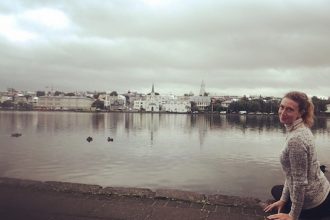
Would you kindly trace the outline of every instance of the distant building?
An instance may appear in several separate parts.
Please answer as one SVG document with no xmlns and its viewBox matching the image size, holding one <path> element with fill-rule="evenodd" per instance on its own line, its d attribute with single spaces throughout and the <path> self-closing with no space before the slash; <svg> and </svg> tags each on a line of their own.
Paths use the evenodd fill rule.
<svg viewBox="0 0 330 220">
<path fill-rule="evenodd" d="M 227 100 L 222 102 L 221 103 L 221 107 L 228 108 L 229 106 L 233 101 L 234 100 Z"/>
<path fill-rule="evenodd" d="M 115 111 L 120 110 L 126 110 L 126 97 L 122 95 L 115 95 L 105 94 L 101 94 L 98 99 L 104 101 L 104 106 L 106 109 Z"/>
<path fill-rule="evenodd" d="M 202 81 L 200 91 L 199 96 L 204 96 L 206 93 L 205 89 L 205 85 L 204 81 Z"/>
<path fill-rule="evenodd" d="M 190 102 L 188 101 L 176 100 L 172 99 L 174 100 L 170 100 L 162 105 L 162 110 L 166 111 L 167 112 L 175 112 L 182 113 L 189 112 L 190 110 Z"/>
<path fill-rule="evenodd" d="M 128 110 L 130 110 L 134 109 L 134 101 L 139 100 L 141 100 L 143 96 L 144 98 L 145 96 L 136 92 L 127 91 L 129 92 L 126 93 L 121 95 L 125 96 L 126 100 L 126 106 Z"/>
<path fill-rule="evenodd" d="M 29 96 L 25 97 L 24 95 L 20 94 L 18 94 L 18 95 L 14 97 L 14 101 L 16 104 L 21 103 L 25 103 L 32 102 L 32 97 L 27 97 Z"/>
<path fill-rule="evenodd" d="M 110 110 L 115 110 L 113 111 L 120 110 L 126 110 L 126 100 L 125 96 L 121 95 L 117 95 L 119 96 L 110 96 Z"/>
<path fill-rule="evenodd" d="M 145 110 L 149 112 L 159 112 L 160 110 L 160 104 L 159 95 L 156 95 L 155 91 L 154 90 L 154 85 L 152 85 L 152 89 L 151 93 L 146 96 L 145 106 Z"/>
<path fill-rule="evenodd" d="M 12 97 L 8 96 L 5 94 L 0 94 L 0 101 L 1 103 L 6 101 L 9 100 L 13 100 Z"/>
<path fill-rule="evenodd" d="M 145 96 L 144 101 L 143 99 L 135 100 L 134 103 L 134 110 L 142 110 L 150 112 L 159 112 L 160 110 L 160 99 L 158 94 L 157 96 L 154 90 L 154 85 L 152 85 L 152 89 L 151 93 Z"/>
<path fill-rule="evenodd" d="M 199 111 L 204 111 L 208 105 L 209 106 L 211 103 L 211 97 L 207 96 L 207 92 L 205 90 L 205 84 L 203 80 L 201 84 L 200 92 L 199 96 L 190 96 L 190 100 L 188 101 L 196 103 L 195 104 L 195 105 Z"/>
<path fill-rule="evenodd" d="M 90 110 L 91 106 L 94 101 L 93 99 L 87 97 L 67 96 L 40 96 L 42 97 L 38 97 L 38 102 L 37 100 L 36 108 L 40 109 L 59 110 Z"/>
<path fill-rule="evenodd" d="M 198 109 L 198 110 L 203 111 L 207 108 L 206 107 L 210 105 L 211 103 L 211 97 L 205 96 L 194 96 L 190 97 L 190 102 L 194 102 L 196 105 Z"/>
<path fill-rule="evenodd" d="M 327 109 L 325 112 L 328 113 L 330 113 L 330 104 L 328 104 L 326 105 Z"/>
<path fill-rule="evenodd" d="M 181 113 L 190 111 L 190 103 L 189 99 L 184 99 L 177 97 L 173 95 L 156 95 L 155 91 L 154 90 L 154 85 L 152 85 L 152 89 L 151 93 L 139 99 L 134 101 L 134 104 L 133 109 L 136 110 L 151 112 L 179 112 Z"/>
<path fill-rule="evenodd" d="M 135 100 L 133 105 L 133 109 L 138 111 L 139 110 L 145 110 L 145 101 L 141 98 L 142 99 Z"/>
<path fill-rule="evenodd" d="M 150 94 L 146 95 L 145 106 L 145 110 L 149 112 L 158 112 L 162 109 L 160 107 L 161 103 L 160 100 L 160 96 L 155 93 L 154 89 L 154 85 L 152 85 L 152 90 Z"/>
</svg>

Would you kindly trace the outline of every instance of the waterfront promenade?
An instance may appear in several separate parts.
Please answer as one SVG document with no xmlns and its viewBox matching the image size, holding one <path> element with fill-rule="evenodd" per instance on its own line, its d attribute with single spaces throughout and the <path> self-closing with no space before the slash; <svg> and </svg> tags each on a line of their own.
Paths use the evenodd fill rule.
<svg viewBox="0 0 330 220">
<path fill-rule="evenodd" d="M 111 187 L 103 187 L 96 185 L 56 182 L 50 181 L 46 182 L 5 178 L 0 178 L 0 219 L 5 220 L 89 220 L 122 219 L 133 219 L 150 220 L 148 219 L 189 220 L 199 219 L 210 220 L 264 220 L 266 215 L 262 210 L 260 206 L 260 200 L 253 198 L 244 198 L 222 195 L 207 195 L 191 192 L 161 189 L 153 191 L 147 189 Z"/>
</svg>

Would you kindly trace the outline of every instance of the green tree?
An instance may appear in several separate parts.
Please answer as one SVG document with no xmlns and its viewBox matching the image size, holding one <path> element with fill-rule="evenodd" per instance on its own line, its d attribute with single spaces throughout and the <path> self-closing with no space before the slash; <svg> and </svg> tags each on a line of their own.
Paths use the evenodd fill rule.
<svg viewBox="0 0 330 220">
<path fill-rule="evenodd" d="M 37 97 L 44 96 L 46 95 L 45 91 L 37 91 L 36 94 Z"/>
<path fill-rule="evenodd" d="M 110 94 L 110 96 L 118 96 L 118 93 L 116 91 L 112 91 Z"/>
<path fill-rule="evenodd" d="M 54 96 L 58 96 L 62 94 L 63 94 L 63 92 L 57 91 L 55 91 Z"/>
<path fill-rule="evenodd" d="M 272 102 L 270 101 L 268 101 L 264 103 L 263 107 L 261 112 L 267 113 L 271 113 L 272 111 Z"/>
<path fill-rule="evenodd" d="M 6 108 L 14 108 L 15 106 L 14 102 L 11 100 L 7 100 L 1 103 L 1 107 Z"/>
<path fill-rule="evenodd" d="M 105 107 L 104 106 L 104 102 L 100 100 L 98 100 L 98 99 L 94 101 L 91 106 L 96 108 L 99 109 L 104 109 Z"/>
<path fill-rule="evenodd" d="M 199 109 L 196 103 L 197 102 L 191 101 L 191 112 L 199 111 Z"/>
<path fill-rule="evenodd" d="M 241 111 L 241 107 L 239 102 L 238 101 L 234 101 L 230 103 L 228 107 L 228 109 L 230 113 L 234 112 L 238 112 Z"/>
<path fill-rule="evenodd" d="M 248 101 L 247 104 L 247 112 L 259 112 L 261 108 L 260 106 L 260 102 L 256 100 L 252 100 L 254 101 Z"/>
<path fill-rule="evenodd" d="M 213 105 L 213 111 L 218 111 L 216 112 L 225 111 L 228 109 L 224 107 L 221 105 L 221 100 L 216 100 Z"/>
<path fill-rule="evenodd" d="M 19 102 L 17 106 L 19 110 L 32 110 L 33 107 L 32 104 L 31 104 L 24 102 Z"/>
<path fill-rule="evenodd" d="M 95 94 L 93 96 L 94 99 L 98 99 L 100 95 L 99 93 Z"/>
<path fill-rule="evenodd" d="M 33 96 L 29 95 L 24 95 L 24 97 L 26 98 L 26 102 L 27 101 Z"/>
<path fill-rule="evenodd" d="M 314 110 L 315 114 L 320 114 L 318 113 L 325 112 L 327 109 L 327 100 L 320 99 L 315 96 L 313 96 L 312 99 L 312 101 L 314 105 Z"/>
</svg>

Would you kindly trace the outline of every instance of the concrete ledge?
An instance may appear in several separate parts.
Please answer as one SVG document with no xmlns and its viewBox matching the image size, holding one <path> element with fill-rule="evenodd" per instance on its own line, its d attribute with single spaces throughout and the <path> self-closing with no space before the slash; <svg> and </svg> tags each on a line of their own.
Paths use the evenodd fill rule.
<svg viewBox="0 0 330 220">
<path fill-rule="evenodd" d="M 155 198 L 166 199 L 178 200 L 194 202 L 200 203 L 204 203 L 206 198 L 205 195 L 193 192 L 177 190 L 169 189 L 157 189 L 155 194 Z"/>
<path fill-rule="evenodd" d="M 143 198 L 175 200 L 180 201 L 186 201 L 194 203 L 200 203 L 214 205 L 249 208 L 253 209 L 260 208 L 259 199 L 255 198 L 247 198 L 234 196 L 220 195 L 219 194 L 213 195 L 206 195 L 194 192 L 185 191 L 168 189 L 157 189 L 154 193 L 152 190 L 143 188 L 108 187 L 104 187 L 97 185 L 64 182 L 50 181 L 45 182 L 32 180 L 25 180 L 12 178 L 0 177 L 0 186 L 26 188 L 43 191 L 51 191 L 67 193 L 78 193 L 98 196 L 99 195 L 109 196 L 113 195 L 122 196 L 131 196 Z"/>
<path fill-rule="evenodd" d="M 0 185 L 7 186 L 19 187 L 24 188 L 44 189 L 46 189 L 47 188 L 44 183 L 40 181 L 30 180 L 18 179 L 12 178 L 0 177 Z"/>
<path fill-rule="evenodd" d="M 102 189 L 102 187 L 98 185 L 94 185 L 75 183 L 63 182 L 51 181 L 47 181 L 43 183 L 46 187 L 54 191 L 61 192 L 74 192 L 88 194 L 99 194 Z"/>
<path fill-rule="evenodd" d="M 112 195 L 127 196 L 143 197 L 148 198 L 154 198 L 155 194 L 154 192 L 149 189 L 141 188 L 134 188 L 116 187 L 104 187 L 100 192 L 101 194 L 105 194 L 109 195 L 114 194 Z"/>
<path fill-rule="evenodd" d="M 208 195 L 207 197 L 207 201 L 211 204 L 226 206 L 238 206 L 246 208 L 256 208 L 260 207 L 259 203 L 262 201 L 256 198 L 244 197 L 230 196 L 215 194 L 217 195 Z"/>
</svg>

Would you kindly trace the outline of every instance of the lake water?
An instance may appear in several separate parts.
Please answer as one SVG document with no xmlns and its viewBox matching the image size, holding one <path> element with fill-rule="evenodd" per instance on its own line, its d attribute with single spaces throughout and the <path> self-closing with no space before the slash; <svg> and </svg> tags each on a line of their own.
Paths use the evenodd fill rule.
<svg viewBox="0 0 330 220">
<path fill-rule="evenodd" d="M 283 177 L 279 161 L 279 155 L 285 141 L 285 130 L 278 122 L 278 116 L 203 115 L 165 114 L 113 113 L 39 112 L 9 112 L 1 111 L 0 116 L 0 176 L 47 181 L 62 181 L 95 184 L 106 186 L 141 187 L 154 189 L 161 188 L 170 188 L 193 191 L 210 194 L 218 193 L 227 195 L 250 196 L 262 199 L 270 198 L 269 191 L 272 185 L 283 183 Z M 313 131 L 315 137 L 319 159 L 321 163 L 330 166 L 330 118 L 319 118 Z M 22 133 L 21 137 L 10 137 L 15 132 Z M 85 140 L 89 135 L 94 139 L 90 143 Z M 114 142 L 107 142 L 108 137 L 114 138 Z"/>
</svg>

